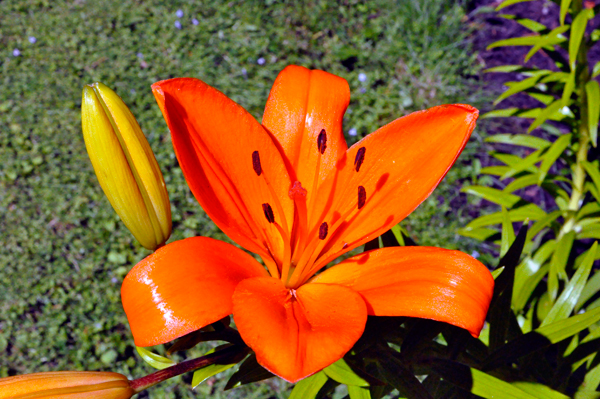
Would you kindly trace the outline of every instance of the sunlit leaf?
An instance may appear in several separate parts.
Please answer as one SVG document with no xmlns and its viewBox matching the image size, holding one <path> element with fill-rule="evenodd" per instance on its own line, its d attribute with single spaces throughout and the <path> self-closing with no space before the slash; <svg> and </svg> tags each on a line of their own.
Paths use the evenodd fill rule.
<svg viewBox="0 0 600 399">
<path fill-rule="evenodd" d="M 566 266 L 575 237 L 575 232 L 571 231 L 562 236 L 558 243 L 551 259 L 548 281 L 548 293 L 552 301 L 556 299 L 558 288 L 558 280 L 561 279 L 566 280 L 567 277 L 566 272 Z"/>
<path fill-rule="evenodd" d="M 545 385 L 539 383 L 521 381 L 513 382 L 510 384 L 529 394 L 539 399 L 569 399 L 569 397 L 565 395 L 560 392 L 556 391 Z"/>
<path fill-rule="evenodd" d="M 159 369 L 164 369 L 168 367 L 172 366 L 176 364 L 176 362 L 170 359 L 154 353 L 150 351 L 145 348 L 136 346 L 136 350 L 143 360 L 147 363 L 154 368 Z"/>
<path fill-rule="evenodd" d="M 565 18 L 569 10 L 570 4 L 571 4 L 571 0 L 561 0 L 560 9 L 560 24 L 563 25 L 564 25 Z"/>
<path fill-rule="evenodd" d="M 594 261 L 594 257 L 597 247 L 597 241 L 588 252 L 588 253 L 583 262 L 564 289 L 547 316 L 542 323 L 541 327 L 566 318 L 571 314 L 585 286 L 591 270 L 592 265 Z"/>
<path fill-rule="evenodd" d="M 502 65 L 500 66 L 494 67 L 486 69 L 482 72 L 488 73 L 499 72 L 507 73 L 520 71 L 524 70 L 524 67 L 520 65 Z"/>
<path fill-rule="evenodd" d="M 543 156 L 542 158 L 543 160 L 539 168 L 540 172 L 538 179 L 538 184 L 541 184 L 545 178 L 547 173 L 551 167 L 561 155 L 569 145 L 571 140 L 571 134 L 565 134 L 557 139 Z"/>
<path fill-rule="evenodd" d="M 247 359 L 243 361 L 239 368 L 230 378 L 225 386 L 225 390 L 227 390 L 241 386 L 250 383 L 255 382 L 274 377 L 274 374 L 265 369 L 256 361 L 256 357 L 253 352 Z"/>
<path fill-rule="evenodd" d="M 522 199 L 520 197 L 494 188 L 483 186 L 469 186 L 467 187 L 463 187 L 460 191 L 470 194 L 478 196 L 498 205 L 504 206 L 508 208 L 511 208 Z"/>
<path fill-rule="evenodd" d="M 495 134 L 485 139 L 486 142 L 490 142 L 523 146 L 532 148 L 537 149 L 542 149 L 547 147 L 551 145 L 551 142 L 542 138 L 537 137 L 529 135 L 521 134 Z"/>
<path fill-rule="evenodd" d="M 600 87 L 599 83 L 595 80 L 590 80 L 585 87 L 587 99 L 588 111 L 588 129 L 591 141 L 593 146 L 597 147 L 598 125 L 600 117 Z"/>
<path fill-rule="evenodd" d="M 532 0 L 504 0 L 496 9 L 496 11 L 498 11 L 508 6 L 515 4 L 531 1 Z"/>
<path fill-rule="evenodd" d="M 288 399 L 314 399 L 328 379 L 327 375 L 322 371 L 320 371 L 300 381 L 295 385 Z"/>
<path fill-rule="evenodd" d="M 501 245 L 500 256 L 504 257 L 515 238 L 515 234 L 509 214 L 504 206 L 502 206 L 502 222 L 501 241 Z"/>
<path fill-rule="evenodd" d="M 195 371 L 193 374 L 191 386 L 194 389 L 203 382 L 209 378 L 230 368 L 236 365 L 238 361 L 228 364 L 211 364 Z M 233 344 L 225 344 L 227 345 L 222 345 L 208 351 L 203 355 L 208 355 L 216 352 L 220 350 L 233 346 Z"/>
<path fill-rule="evenodd" d="M 350 398 L 351 399 L 371 399 L 370 389 L 358 386 L 349 385 L 348 388 L 348 394 Z"/>
<path fill-rule="evenodd" d="M 571 25 L 571 32 L 569 42 L 569 64 L 572 71 L 576 70 L 575 69 L 576 60 L 580 45 L 584 35 L 588 20 L 593 17 L 593 10 L 589 9 L 585 9 L 580 12 L 575 17 Z"/>
<path fill-rule="evenodd" d="M 323 370 L 328 377 L 342 384 L 350 386 L 357 386 L 364 387 L 369 386 L 369 383 L 361 377 L 356 374 L 343 358 L 332 364 Z"/>
</svg>

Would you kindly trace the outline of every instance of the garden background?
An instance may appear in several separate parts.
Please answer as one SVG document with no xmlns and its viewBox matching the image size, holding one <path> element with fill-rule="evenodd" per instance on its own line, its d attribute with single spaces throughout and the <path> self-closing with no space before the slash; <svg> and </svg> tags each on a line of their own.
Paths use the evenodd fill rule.
<svg viewBox="0 0 600 399">
<path fill-rule="evenodd" d="M 164 175 L 171 199 L 173 218 L 173 241 L 198 234 L 226 239 L 203 212 L 188 189 L 174 155 L 167 128 L 149 88 L 154 81 L 181 76 L 197 77 L 225 93 L 260 120 L 269 89 L 278 72 L 290 63 L 325 70 L 348 80 L 353 98 L 343 124 L 349 143 L 409 112 L 444 103 L 463 102 L 487 111 L 502 86 L 484 79 L 482 70 L 494 61 L 483 49 L 503 30 L 488 21 L 495 2 L 458 2 L 447 0 L 389 1 L 314 1 L 309 3 L 242 1 L 225 2 L 101 0 L 93 1 L 3 0 L 0 7 L 0 377 L 31 372 L 69 369 L 110 370 L 137 377 L 152 371 L 137 355 L 120 301 L 120 283 L 133 264 L 151 253 L 140 246 L 118 219 L 100 189 L 85 150 L 80 127 L 81 88 L 99 80 L 115 90 L 131 108 L 148 139 Z M 402 224 L 419 244 L 458 249 L 491 261 L 494 247 L 457 235 L 457 230 L 482 212 L 481 201 L 460 192 L 462 184 L 487 184 L 477 175 L 486 159 L 483 137 L 501 127 L 489 123 L 480 123 L 462 156 L 437 190 Z M 211 379 L 192 392 L 189 375 L 163 384 L 139 397 L 179 397 L 252 398 L 287 397 L 289 385 L 276 378 L 223 393 L 224 378 Z M 199 356 L 206 347 L 198 347 L 189 354 Z"/>
</svg>

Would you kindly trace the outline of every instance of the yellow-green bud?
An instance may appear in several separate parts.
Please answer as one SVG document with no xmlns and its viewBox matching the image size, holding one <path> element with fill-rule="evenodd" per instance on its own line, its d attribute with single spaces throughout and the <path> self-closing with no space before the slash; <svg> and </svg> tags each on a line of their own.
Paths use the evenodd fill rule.
<svg viewBox="0 0 600 399">
<path fill-rule="evenodd" d="M 171 232 L 171 215 L 169 199 L 164 180 L 153 153 L 134 116 L 118 95 L 108 87 L 100 83 L 95 83 L 83 88 L 82 111 L 82 129 L 87 151 L 100 184 L 114 209 L 126 226 L 141 244 L 148 249 L 155 249 L 167 241 Z"/>
<path fill-rule="evenodd" d="M 128 399 L 135 393 L 126 377 L 118 373 L 108 372 L 65 371 L 61 372 L 55 372 L 37 373 L 4 378 L 0 378 L 0 399 L 34 399 L 38 398 L 49 399 Z"/>
</svg>

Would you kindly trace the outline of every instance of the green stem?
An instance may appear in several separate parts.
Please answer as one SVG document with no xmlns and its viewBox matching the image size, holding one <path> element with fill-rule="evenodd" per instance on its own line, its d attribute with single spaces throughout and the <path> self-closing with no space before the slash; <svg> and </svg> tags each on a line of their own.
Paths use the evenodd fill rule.
<svg viewBox="0 0 600 399">
<path fill-rule="evenodd" d="M 137 393 L 149 388 L 161 382 L 179 375 L 205 367 L 212 364 L 230 364 L 241 360 L 248 352 L 248 348 L 240 345 L 235 345 L 198 358 L 185 361 L 143 377 L 130 381 L 130 387 Z"/>
</svg>

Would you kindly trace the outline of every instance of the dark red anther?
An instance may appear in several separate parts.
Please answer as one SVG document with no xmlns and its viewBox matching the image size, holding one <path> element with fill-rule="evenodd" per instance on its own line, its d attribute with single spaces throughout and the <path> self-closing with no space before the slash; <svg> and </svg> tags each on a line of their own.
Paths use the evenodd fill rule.
<svg viewBox="0 0 600 399">
<path fill-rule="evenodd" d="M 258 177 L 259 176 L 260 176 L 262 172 L 262 170 L 259 153 L 258 151 L 254 151 L 252 154 L 252 162 L 253 168 Z"/>
<path fill-rule="evenodd" d="M 358 209 L 360 209 L 365 205 L 367 196 L 366 195 L 366 191 L 364 187 L 362 186 L 358 186 Z"/>
<path fill-rule="evenodd" d="M 271 206 L 267 203 L 263 203 L 262 206 L 264 214 L 266 218 L 269 223 L 274 223 L 275 221 L 274 214 Z"/>
<path fill-rule="evenodd" d="M 356 154 L 354 162 L 354 166 L 357 173 L 358 172 L 364 160 L 366 149 L 364 146 L 359 148 Z"/>
<path fill-rule="evenodd" d="M 327 147 L 327 137 L 325 129 L 322 129 L 318 136 L 317 140 L 318 150 L 322 155 L 325 151 Z"/>
<path fill-rule="evenodd" d="M 320 225 L 319 232 L 319 238 L 320 240 L 324 240 L 327 236 L 328 232 L 328 224 L 325 222 L 324 222 Z"/>
</svg>

